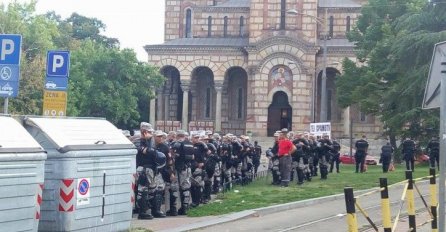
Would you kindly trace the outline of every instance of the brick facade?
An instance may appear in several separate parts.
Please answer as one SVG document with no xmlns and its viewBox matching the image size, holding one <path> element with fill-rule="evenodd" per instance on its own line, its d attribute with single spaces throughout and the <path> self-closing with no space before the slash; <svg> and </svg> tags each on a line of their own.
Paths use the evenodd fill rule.
<svg viewBox="0 0 446 232">
<path fill-rule="evenodd" d="M 378 137 L 382 131 L 380 122 L 371 116 L 361 117 L 356 108 L 340 109 L 336 103 L 336 90 L 334 78 L 342 72 L 342 60 L 346 57 L 354 60 L 354 45 L 346 40 L 346 32 L 352 28 L 360 12 L 362 1 L 356 0 L 326 1 L 308 0 L 166 0 L 165 43 L 160 45 L 146 45 L 149 63 L 169 72 L 162 73 L 167 77 L 166 86 L 158 91 L 156 103 L 157 121 L 181 121 L 183 128 L 211 127 L 216 130 L 238 134 L 243 134 L 249 131 L 256 135 L 265 136 L 271 127 L 271 120 L 286 116 L 283 120 L 290 123 L 290 129 L 297 131 L 308 130 L 309 123 L 318 121 L 320 109 L 320 82 L 323 66 L 323 38 L 327 31 L 329 35 L 327 42 L 327 90 L 329 94 L 328 107 L 335 137 L 346 137 L 349 133 L 349 124 L 353 121 L 354 132 L 358 134 L 366 133 L 371 137 Z M 272 115 L 276 107 L 271 103 L 278 92 L 286 95 L 290 108 L 290 116 L 282 108 L 281 115 Z M 297 10 L 298 14 L 286 13 L 292 9 Z"/>
</svg>

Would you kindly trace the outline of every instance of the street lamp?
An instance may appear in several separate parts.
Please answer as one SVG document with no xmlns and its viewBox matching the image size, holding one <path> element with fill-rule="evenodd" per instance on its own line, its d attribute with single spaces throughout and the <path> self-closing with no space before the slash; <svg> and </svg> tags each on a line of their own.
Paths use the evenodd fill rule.
<svg viewBox="0 0 446 232">
<path fill-rule="evenodd" d="M 315 16 L 299 12 L 295 9 L 291 9 L 286 12 L 286 13 L 292 15 L 304 15 L 313 18 L 316 22 L 320 24 L 324 27 L 323 46 L 323 68 L 321 88 L 321 96 L 320 117 L 320 122 L 324 122 L 327 121 L 327 103 L 326 88 L 327 90 L 326 83 L 327 75 L 326 71 L 327 67 L 327 44 L 328 36 L 327 25 L 326 20 L 319 18 Z M 325 18 L 327 18 L 327 7 L 325 10 Z"/>
</svg>

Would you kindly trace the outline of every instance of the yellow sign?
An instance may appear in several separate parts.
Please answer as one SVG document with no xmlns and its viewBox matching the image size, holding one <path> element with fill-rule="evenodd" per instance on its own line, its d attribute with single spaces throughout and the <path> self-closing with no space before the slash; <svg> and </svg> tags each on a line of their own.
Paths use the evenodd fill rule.
<svg viewBox="0 0 446 232">
<path fill-rule="evenodd" d="M 52 91 L 44 90 L 43 113 L 44 116 L 66 116 L 67 97 L 67 93 L 63 91 Z"/>
</svg>

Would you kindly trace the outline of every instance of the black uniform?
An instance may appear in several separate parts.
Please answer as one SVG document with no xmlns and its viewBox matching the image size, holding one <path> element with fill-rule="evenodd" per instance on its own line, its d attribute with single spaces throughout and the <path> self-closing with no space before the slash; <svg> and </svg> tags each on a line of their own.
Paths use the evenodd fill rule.
<svg viewBox="0 0 446 232">
<path fill-rule="evenodd" d="M 367 154 L 367 151 L 369 144 L 366 140 L 362 139 L 356 141 L 355 145 L 356 149 L 355 157 L 356 167 L 356 173 L 360 172 L 359 171 L 359 169 L 361 173 L 365 171 L 364 166 L 365 162 L 365 158 Z"/>
<path fill-rule="evenodd" d="M 138 179 L 137 204 L 139 213 L 138 218 L 141 219 L 153 219 L 152 210 L 153 206 L 154 208 L 155 202 L 157 189 L 157 185 L 154 179 L 158 172 L 155 160 L 156 155 L 156 151 L 154 148 L 154 142 L 152 138 L 148 139 L 140 139 L 140 143 L 137 148 L 138 152 L 136 156 L 137 164 L 136 162 L 137 168 Z"/>
<path fill-rule="evenodd" d="M 330 157 L 330 152 L 332 149 L 332 144 L 331 140 L 327 138 L 323 138 L 318 141 L 318 150 L 319 162 L 321 177 L 323 180 L 328 178 L 328 168 Z"/>
<path fill-rule="evenodd" d="M 175 168 L 178 185 L 179 185 L 180 193 L 181 208 L 178 210 L 178 214 L 182 215 L 186 215 L 189 207 L 190 197 L 190 190 L 191 186 L 190 181 L 191 176 L 191 171 L 190 169 L 191 163 L 194 159 L 194 148 L 191 142 L 187 140 L 179 141 L 174 144 L 172 148 L 175 155 Z"/>
<path fill-rule="evenodd" d="M 329 152 L 331 152 L 330 167 L 330 172 L 334 172 L 333 171 L 334 166 L 336 166 L 336 172 L 339 173 L 340 155 L 340 151 L 341 147 L 339 143 L 337 141 L 333 141 L 333 146 L 332 144 L 333 149 Z"/>
<path fill-rule="evenodd" d="M 382 163 L 382 168 L 384 173 L 388 172 L 390 163 L 391 162 L 391 158 L 393 153 L 393 149 L 391 145 L 388 142 L 386 145 L 382 146 L 381 151 L 380 163 Z"/>
<path fill-rule="evenodd" d="M 439 162 L 440 148 L 440 144 L 437 138 L 433 138 L 428 144 L 427 149 L 429 155 L 430 165 L 433 168 L 435 168 L 435 162 L 437 163 L 437 167 L 439 170 Z"/>
<path fill-rule="evenodd" d="M 204 185 L 204 175 L 203 168 L 208 149 L 207 145 L 203 142 L 199 142 L 194 144 L 194 155 L 195 159 L 192 163 L 191 172 L 192 170 L 192 182 L 191 189 L 192 203 L 192 207 L 195 207 L 199 205 L 202 199 L 202 193 Z"/>
<path fill-rule="evenodd" d="M 416 145 L 414 141 L 410 139 L 406 139 L 403 143 L 402 146 L 403 146 L 402 150 L 404 161 L 405 159 L 406 166 L 406 170 L 410 170 L 414 171 L 415 153 L 415 151 Z"/>
<path fill-rule="evenodd" d="M 260 145 L 259 146 L 256 140 L 254 143 L 254 153 L 253 157 L 254 173 L 255 177 L 257 176 L 258 168 L 260 165 L 261 156 L 262 152 L 262 149 Z"/>
<path fill-rule="evenodd" d="M 278 147 L 278 141 L 276 141 L 270 151 L 270 155 L 272 164 L 271 170 L 272 168 L 272 174 L 273 180 L 272 184 L 275 185 L 279 185 L 281 182 L 279 167 Z"/>
<path fill-rule="evenodd" d="M 304 179 L 311 180 L 309 176 L 309 172 L 306 171 L 306 167 L 308 167 L 308 159 L 306 155 L 306 153 L 309 149 L 309 145 L 307 140 L 303 138 L 299 138 L 294 140 L 293 141 L 294 146 L 295 144 L 296 150 L 292 155 L 293 164 L 293 168 L 296 170 L 297 176 L 298 181 L 297 182 L 298 185 L 303 184 L 304 180 Z M 294 173 L 292 173 L 292 176 L 294 176 Z"/>
</svg>

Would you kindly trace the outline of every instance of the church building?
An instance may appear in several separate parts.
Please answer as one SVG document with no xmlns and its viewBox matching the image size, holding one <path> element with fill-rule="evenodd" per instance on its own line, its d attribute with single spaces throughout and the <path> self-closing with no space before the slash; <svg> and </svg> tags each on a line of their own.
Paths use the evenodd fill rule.
<svg viewBox="0 0 446 232">
<path fill-rule="evenodd" d="M 356 107 L 340 108 L 336 101 L 336 80 L 342 72 L 342 60 L 347 57 L 355 61 L 355 46 L 346 38 L 346 33 L 353 29 L 365 0 L 165 0 L 165 40 L 163 44 L 145 46 L 150 64 L 159 67 L 161 73 L 167 78 L 164 86 L 156 91 L 156 99 L 151 100 L 151 122 L 159 129 L 167 131 L 181 129 L 190 130 L 209 130 L 222 133 L 243 134 L 252 134 L 256 136 L 271 136 L 277 130 L 284 128 L 294 131 L 308 131 L 310 123 L 323 122 L 330 122 L 332 135 L 337 138 L 346 137 L 351 133 L 357 135 L 366 134 L 370 137 L 378 137 L 382 132 L 382 124 L 374 117 L 360 112 Z"/>
</svg>

